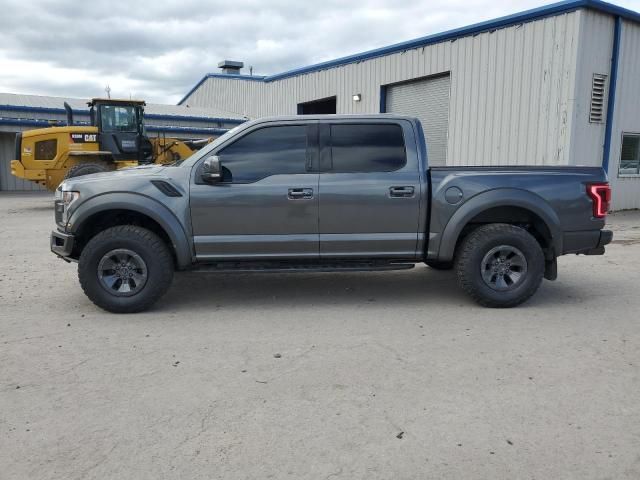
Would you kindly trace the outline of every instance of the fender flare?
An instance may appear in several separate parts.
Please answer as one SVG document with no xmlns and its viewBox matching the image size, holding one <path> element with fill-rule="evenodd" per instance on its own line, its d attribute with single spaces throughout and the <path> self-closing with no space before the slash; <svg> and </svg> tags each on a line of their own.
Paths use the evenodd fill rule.
<svg viewBox="0 0 640 480">
<path fill-rule="evenodd" d="M 513 188 L 501 188 L 478 194 L 467 201 L 452 215 L 444 229 L 440 241 L 438 260 L 443 261 L 450 261 L 454 258 L 456 244 L 463 229 L 473 218 L 484 211 L 498 207 L 519 207 L 530 211 L 538 216 L 546 225 L 551 235 L 551 243 L 555 256 L 562 253 L 562 232 L 560 220 L 554 210 L 543 198 L 529 191 Z"/>
<path fill-rule="evenodd" d="M 113 210 L 127 210 L 144 215 L 156 221 L 165 232 L 169 238 L 176 256 L 178 269 L 182 269 L 191 265 L 193 258 L 193 250 L 183 226 L 173 213 L 163 204 L 149 197 L 136 193 L 116 192 L 99 195 L 91 198 L 79 205 L 72 213 L 67 229 L 71 233 L 76 233 L 87 219 L 98 213 Z"/>
</svg>

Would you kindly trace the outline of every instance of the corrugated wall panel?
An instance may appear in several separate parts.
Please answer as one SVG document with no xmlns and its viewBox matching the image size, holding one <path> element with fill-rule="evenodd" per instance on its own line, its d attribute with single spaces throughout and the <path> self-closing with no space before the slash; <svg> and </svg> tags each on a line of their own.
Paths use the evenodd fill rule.
<svg viewBox="0 0 640 480">
<path fill-rule="evenodd" d="M 628 176 L 620 177 L 618 173 L 621 151 L 622 133 L 640 133 L 640 56 L 638 48 L 640 44 L 640 26 L 623 20 L 616 98 L 610 161 L 609 175 L 613 191 L 613 209 L 640 208 L 640 176 Z"/>
<path fill-rule="evenodd" d="M 296 113 L 296 103 L 337 95 L 337 113 L 378 113 L 380 86 L 450 72 L 451 78 L 447 163 L 457 165 L 517 165 L 570 164 L 570 146 L 575 118 L 574 101 L 575 70 L 580 32 L 580 19 L 586 12 L 579 10 L 526 23 L 324 70 L 270 82 L 208 78 L 184 103 L 195 106 L 213 106 L 255 118 L 260 116 Z M 355 103 L 351 99 L 354 93 L 361 93 L 363 101 Z"/>
<path fill-rule="evenodd" d="M 578 41 L 581 45 L 577 59 L 574 106 L 572 123 L 571 164 L 597 166 L 602 165 L 603 148 L 605 133 L 605 123 L 589 123 L 589 114 L 591 98 L 592 80 L 594 74 L 602 74 L 607 75 L 605 90 L 605 100 L 609 90 L 611 56 L 613 40 L 614 18 L 610 16 L 586 10 L 581 13 L 581 23 Z M 607 107 L 605 102 L 605 118 Z"/>
<path fill-rule="evenodd" d="M 44 188 L 32 182 L 20 179 L 11 174 L 11 170 L 10 163 L 14 156 L 15 140 L 15 133 L 0 133 L 0 191 L 33 191 L 44 190 Z"/>
</svg>

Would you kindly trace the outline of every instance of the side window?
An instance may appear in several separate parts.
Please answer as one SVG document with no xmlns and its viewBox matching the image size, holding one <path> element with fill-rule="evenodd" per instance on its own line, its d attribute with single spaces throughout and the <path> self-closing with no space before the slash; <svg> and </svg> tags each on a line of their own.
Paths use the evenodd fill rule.
<svg viewBox="0 0 640 480">
<path fill-rule="evenodd" d="M 283 126 L 267 127 L 251 132 L 218 153 L 223 169 L 223 181 L 237 183 L 250 183 L 272 175 L 293 174 L 301 174 L 306 172 L 307 128 L 303 125 L 295 125 L 293 126 Z"/>
<path fill-rule="evenodd" d="M 619 169 L 619 175 L 640 174 L 640 134 L 624 134 L 622 143 L 620 164 Z"/>
<path fill-rule="evenodd" d="M 392 171 L 402 168 L 406 162 L 406 156 L 404 140 L 401 126 L 394 124 L 332 124 L 331 129 L 331 144 L 332 172 L 385 172 Z"/>
<path fill-rule="evenodd" d="M 58 140 L 54 139 L 40 141 L 35 143 L 35 160 L 51 160 L 55 158 L 57 151 L 57 141 Z"/>
<path fill-rule="evenodd" d="M 105 105 L 101 107 L 101 126 L 103 131 L 108 132 L 116 132 L 120 131 L 125 132 L 135 132 L 137 129 L 135 107 L 125 106 L 117 106 Z"/>
</svg>

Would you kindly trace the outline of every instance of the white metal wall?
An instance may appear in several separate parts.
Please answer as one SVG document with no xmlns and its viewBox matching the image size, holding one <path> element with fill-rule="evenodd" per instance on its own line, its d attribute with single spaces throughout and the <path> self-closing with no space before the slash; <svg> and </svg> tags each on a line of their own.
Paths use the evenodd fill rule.
<svg viewBox="0 0 640 480">
<path fill-rule="evenodd" d="M 209 78 L 185 100 L 184 105 L 221 108 L 254 117 L 282 114 L 295 114 L 297 103 L 337 95 L 337 113 L 379 113 L 380 99 L 380 86 L 450 72 L 451 86 L 447 163 L 453 165 L 571 164 L 570 147 L 575 98 L 575 70 L 583 9 L 551 17 L 346 65 L 266 83 L 239 79 Z M 362 94 L 362 102 L 352 102 L 352 94 Z"/>
<path fill-rule="evenodd" d="M 15 133 L 0 132 L 0 191 L 32 191 L 43 190 L 43 188 L 32 182 L 20 179 L 11 174 L 10 162 L 15 155 L 14 151 L 15 147 Z"/>
<path fill-rule="evenodd" d="M 404 114 L 414 116 L 421 121 L 427 144 L 429 165 L 446 165 L 450 83 L 450 75 L 445 75 L 437 77 L 408 82 L 389 86 L 386 93 L 386 112 Z"/>
<path fill-rule="evenodd" d="M 618 173 L 621 151 L 622 133 L 640 133 L 640 25 L 629 22 L 623 21 L 619 60 L 613 130 L 611 142 L 611 150 L 609 176 L 613 192 L 613 209 L 640 208 L 640 175 L 619 177 Z"/>
<path fill-rule="evenodd" d="M 610 80 L 611 58 L 613 43 L 614 17 L 586 9 L 581 15 L 582 16 L 579 38 L 580 46 L 576 70 L 576 86 L 575 105 L 572 123 L 572 140 L 570 149 L 571 155 L 570 163 L 576 165 L 585 165 L 598 166 L 602 165 L 606 115 L 608 107 L 605 102 L 602 123 L 589 123 L 589 115 L 591 100 L 592 79 L 594 74 L 603 74 L 607 76 L 605 84 L 605 100 L 609 93 Z"/>
</svg>

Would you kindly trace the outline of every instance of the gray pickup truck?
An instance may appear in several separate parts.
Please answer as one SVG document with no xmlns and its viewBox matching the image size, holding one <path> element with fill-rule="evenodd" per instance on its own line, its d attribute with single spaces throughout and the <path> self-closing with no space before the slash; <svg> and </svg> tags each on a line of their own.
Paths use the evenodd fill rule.
<svg viewBox="0 0 640 480">
<path fill-rule="evenodd" d="M 175 270 L 196 270 L 209 272 L 254 271 L 290 272 L 391 270 L 406 269 L 423 262 L 436 269 L 455 268 L 459 284 L 476 302 L 489 307 L 513 307 L 533 296 L 543 278 L 556 279 L 558 256 L 571 253 L 601 255 L 613 234 L 603 229 L 611 194 L 605 172 L 599 167 L 430 167 L 420 121 L 413 118 L 389 115 L 346 116 L 327 115 L 267 118 L 241 124 L 183 162 L 170 166 L 147 166 L 68 179 L 58 188 L 55 210 L 57 229 L 51 233 L 51 251 L 68 261 L 78 261 L 79 282 L 93 303 L 111 312 L 137 312 L 148 308 L 169 289 Z"/>
</svg>

